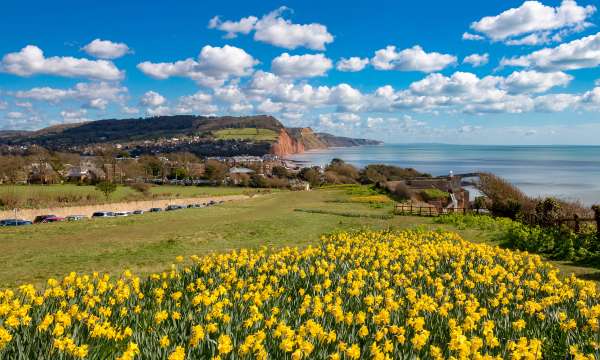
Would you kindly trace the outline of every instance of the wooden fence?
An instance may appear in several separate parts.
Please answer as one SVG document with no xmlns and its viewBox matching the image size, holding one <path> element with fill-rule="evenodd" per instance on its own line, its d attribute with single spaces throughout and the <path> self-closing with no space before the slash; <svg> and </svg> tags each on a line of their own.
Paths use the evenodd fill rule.
<svg viewBox="0 0 600 360">
<path fill-rule="evenodd" d="M 453 213 L 457 213 L 466 214 L 467 212 L 471 212 L 474 210 L 463 208 L 444 208 L 432 206 L 416 206 L 411 203 L 396 203 L 395 205 L 394 214 L 401 215 L 428 216 L 436 216 Z"/>
<path fill-rule="evenodd" d="M 416 206 L 411 203 L 395 203 L 394 214 L 399 215 L 424 216 L 434 217 L 446 214 L 457 213 L 463 214 L 472 213 L 478 213 L 478 210 L 474 209 L 460 208 L 443 208 L 432 206 Z M 576 233 L 580 233 L 582 224 L 587 223 L 593 223 L 596 227 L 597 237 L 600 242 L 600 206 L 591 206 L 595 216 L 591 218 L 586 218 L 580 217 L 576 214 L 571 218 L 565 218 L 553 220 L 554 221 L 546 226 L 560 226 L 567 223 Z M 532 224 L 539 223 L 538 219 L 530 218 L 528 223 Z"/>
</svg>

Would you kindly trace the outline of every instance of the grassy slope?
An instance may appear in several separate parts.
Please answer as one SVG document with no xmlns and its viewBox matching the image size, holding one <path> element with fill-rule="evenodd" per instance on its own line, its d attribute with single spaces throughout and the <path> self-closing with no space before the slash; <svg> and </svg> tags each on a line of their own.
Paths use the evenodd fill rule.
<svg viewBox="0 0 600 360">
<path fill-rule="evenodd" d="M 96 190 L 94 186 L 79 186 L 72 184 L 62 184 L 60 185 L 0 185 L 0 201 L 8 198 L 17 200 L 20 208 L 39 208 L 61 206 L 90 205 L 107 202 L 103 194 Z M 206 187 L 164 185 L 150 187 L 150 195 L 145 195 L 129 187 L 121 186 L 111 195 L 108 202 L 116 202 L 140 200 L 149 200 L 153 198 L 167 198 L 190 197 L 233 195 L 251 192 L 256 190 L 236 187 Z"/>
<path fill-rule="evenodd" d="M 277 246 L 304 246 L 317 242 L 320 234 L 340 229 L 356 229 L 367 226 L 378 228 L 403 228 L 421 225 L 431 229 L 443 227 L 449 230 L 456 230 L 450 227 L 434 224 L 427 218 L 397 216 L 390 220 L 367 217 L 349 217 L 293 211 L 298 208 L 328 211 L 339 213 L 357 213 L 375 215 L 389 214 L 391 205 L 375 208 L 367 204 L 348 201 L 353 197 L 340 188 L 307 192 L 282 192 L 204 209 L 191 209 L 168 213 L 148 214 L 137 217 L 98 220 L 75 223 L 60 223 L 20 228 L 0 228 L 0 287 L 17 285 L 26 282 L 42 283 L 49 277 L 63 276 L 71 271 L 84 272 L 99 271 L 116 273 L 128 268 L 140 273 L 162 270 L 170 264 L 177 255 L 204 254 L 215 251 L 225 251 L 242 247 Z M 490 242 L 494 235 L 476 230 L 457 230 L 467 240 L 479 242 Z"/>
<path fill-rule="evenodd" d="M 214 137 L 219 140 L 229 140 L 233 139 L 242 140 L 265 141 L 275 141 L 279 135 L 275 131 L 268 129 L 244 128 L 236 129 L 232 129 L 228 129 L 218 130 L 213 132 Z"/>
</svg>

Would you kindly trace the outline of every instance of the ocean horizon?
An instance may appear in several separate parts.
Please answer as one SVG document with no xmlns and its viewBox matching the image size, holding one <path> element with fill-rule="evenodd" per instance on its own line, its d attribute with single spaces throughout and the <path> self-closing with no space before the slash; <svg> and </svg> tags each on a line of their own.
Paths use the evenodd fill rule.
<svg viewBox="0 0 600 360">
<path fill-rule="evenodd" d="M 600 146 L 596 145 L 463 145 L 432 143 L 392 144 L 387 143 L 380 145 L 314 150 L 289 156 L 286 158 L 308 165 L 324 166 L 334 158 L 338 158 L 356 166 L 363 167 L 369 164 L 379 163 L 413 168 L 419 171 L 430 173 L 435 176 L 446 175 L 451 171 L 455 174 L 477 172 L 491 172 L 506 179 L 530 196 L 537 197 L 546 197 L 550 196 L 571 201 L 577 201 L 589 206 L 600 202 Z"/>
</svg>

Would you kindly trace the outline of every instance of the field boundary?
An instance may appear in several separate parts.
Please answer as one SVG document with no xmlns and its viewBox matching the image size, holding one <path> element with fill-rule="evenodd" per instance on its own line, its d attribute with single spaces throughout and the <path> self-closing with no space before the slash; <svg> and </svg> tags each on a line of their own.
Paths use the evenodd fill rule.
<svg viewBox="0 0 600 360">
<path fill-rule="evenodd" d="M 60 217 L 64 217 L 70 215 L 83 215 L 89 217 L 95 212 L 100 211 L 132 211 L 137 209 L 146 210 L 153 207 L 165 208 L 166 206 L 174 204 L 181 205 L 186 205 L 192 203 L 205 203 L 211 201 L 233 201 L 249 199 L 249 195 L 227 195 L 223 196 L 209 196 L 199 197 L 177 198 L 163 199 L 108 203 L 93 205 L 88 205 L 61 207 L 55 207 L 35 209 L 21 209 L 17 211 L 16 216 L 18 219 L 32 220 L 39 215 L 52 214 Z M 0 211 L 0 219 L 11 218 L 15 218 L 15 212 L 11 210 Z"/>
</svg>

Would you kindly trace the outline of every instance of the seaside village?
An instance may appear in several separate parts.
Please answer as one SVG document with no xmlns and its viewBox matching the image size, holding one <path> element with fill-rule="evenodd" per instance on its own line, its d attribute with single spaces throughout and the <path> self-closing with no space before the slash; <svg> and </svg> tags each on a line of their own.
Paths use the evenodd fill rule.
<svg viewBox="0 0 600 360">
<path fill-rule="evenodd" d="M 27 184 L 49 184 L 66 183 L 93 184 L 103 181 L 109 181 L 123 184 L 140 183 L 164 184 L 188 186 L 217 185 L 286 188 L 293 190 L 310 190 L 311 186 L 330 184 L 348 183 L 348 179 L 332 178 L 329 174 L 330 166 L 313 166 L 309 168 L 301 162 L 286 159 L 270 154 L 262 156 L 209 157 L 201 159 L 190 153 L 173 153 L 162 155 L 148 155 L 133 157 L 119 155 L 109 156 L 82 156 L 70 154 L 63 157 L 34 156 L 27 158 L 20 158 L 21 163 L 11 163 L 1 164 L 3 169 L 0 173 L 0 183 Z M 464 175 L 453 175 L 433 177 L 420 174 L 415 172 L 417 176 L 407 176 L 399 180 L 386 179 L 373 181 L 377 186 L 386 190 L 391 194 L 400 194 L 402 211 L 418 209 L 427 212 L 430 207 L 438 212 L 447 209 L 465 209 L 470 207 L 468 190 L 463 187 L 462 179 Z M 305 175 L 308 168 L 312 173 L 311 178 Z"/>
</svg>

